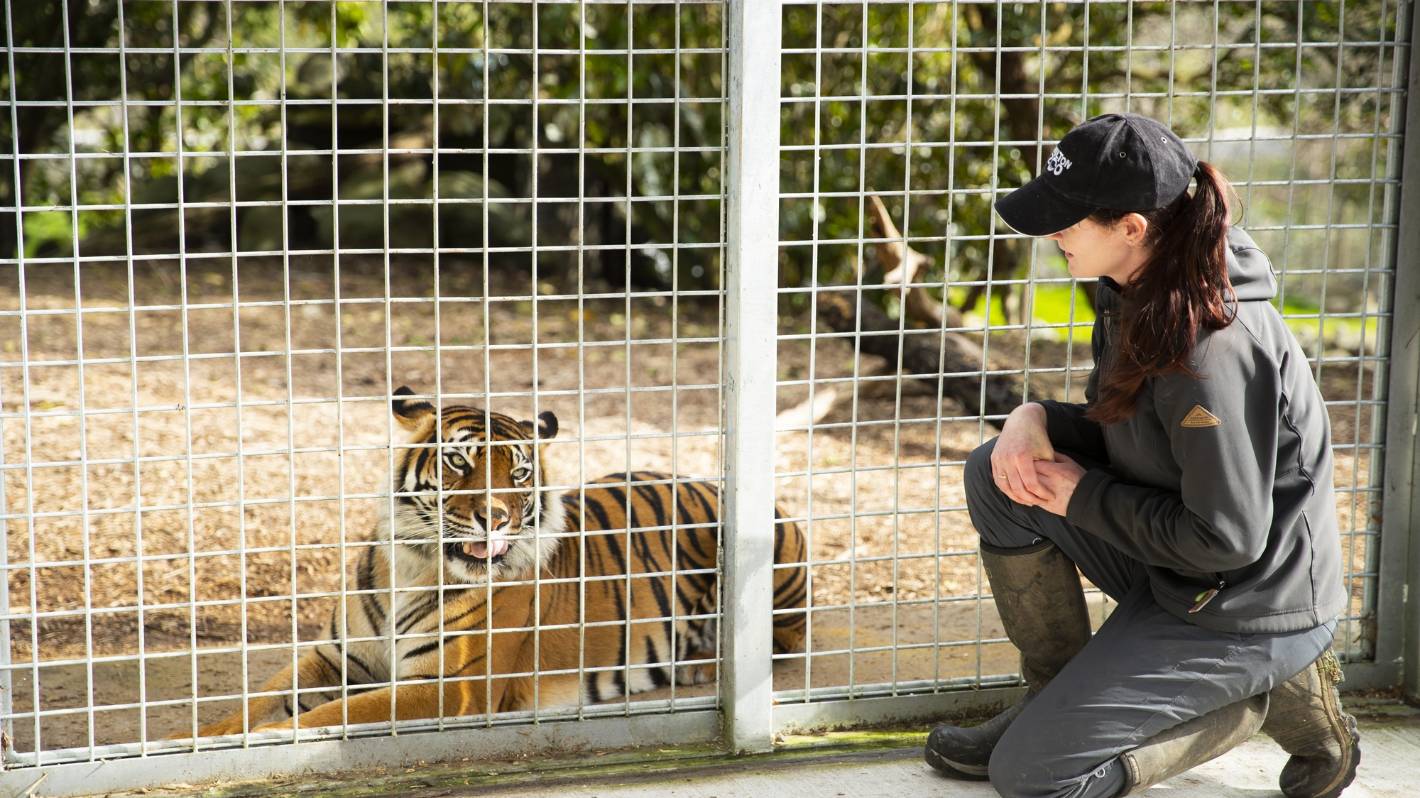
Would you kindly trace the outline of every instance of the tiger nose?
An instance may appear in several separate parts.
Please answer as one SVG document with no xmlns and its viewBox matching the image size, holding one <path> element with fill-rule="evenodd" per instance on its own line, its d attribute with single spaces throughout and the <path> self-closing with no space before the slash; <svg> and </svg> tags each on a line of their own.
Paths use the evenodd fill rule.
<svg viewBox="0 0 1420 798">
<path fill-rule="evenodd" d="M 480 511 L 475 511 L 475 516 L 483 527 L 490 532 L 501 530 L 508 525 L 510 518 L 508 512 L 504 509 L 497 506 Z"/>
</svg>

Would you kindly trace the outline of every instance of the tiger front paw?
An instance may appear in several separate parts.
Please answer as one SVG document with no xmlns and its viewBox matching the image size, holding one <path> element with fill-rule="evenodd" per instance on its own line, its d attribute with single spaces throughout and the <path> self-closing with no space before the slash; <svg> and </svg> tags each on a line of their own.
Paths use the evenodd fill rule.
<svg viewBox="0 0 1420 798">
<path fill-rule="evenodd" d="M 295 727 L 295 722 L 294 718 L 289 718 L 285 720 L 272 722 L 263 724 L 252 729 L 253 733 L 269 732 L 276 731 L 292 731 Z"/>
<path fill-rule="evenodd" d="M 215 737 L 241 733 L 243 730 L 241 716 L 233 718 L 228 718 L 198 728 L 197 737 Z M 186 727 L 181 730 L 168 735 L 166 739 L 173 740 L 189 740 L 193 739 L 190 727 Z"/>
</svg>

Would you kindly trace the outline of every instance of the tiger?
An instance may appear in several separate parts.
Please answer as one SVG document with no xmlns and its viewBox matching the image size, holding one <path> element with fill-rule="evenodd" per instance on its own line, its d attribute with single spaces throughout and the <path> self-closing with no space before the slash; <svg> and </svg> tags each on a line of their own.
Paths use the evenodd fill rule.
<svg viewBox="0 0 1420 798">
<path fill-rule="evenodd" d="M 391 397 L 392 414 L 409 438 L 396 455 L 392 477 L 393 509 L 357 555 L 355 586 L 332 611 L 321 641 L 268 680 L 235 712 L 198 730 L 201 736 L 467 715 L 602 703 L 657 688 L 713 681 L 716 636 L 719 494 L 715 484 L 649 471 L 609 474 L 571 491 L 553 490 L 544 445 L 560 431 L 555 413 L 541 412 L 536 423 L 469 405 L 436 407 L 403 385 Z M 781 654 L 802 651 L 808 601 L 804 538 L 797 525 L 775 507 L 773 592 L 773 650 Z"/>
</svg>

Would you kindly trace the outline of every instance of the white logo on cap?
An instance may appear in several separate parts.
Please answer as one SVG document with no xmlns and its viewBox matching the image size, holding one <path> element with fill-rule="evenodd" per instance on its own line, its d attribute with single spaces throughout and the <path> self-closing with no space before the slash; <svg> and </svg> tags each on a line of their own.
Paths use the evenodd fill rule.
<svg viewBox="0 0 1420 798">
<path fill-rule="evenodd" d="M 1057 149 L 1052 154 L 1045 166 L 1046 171 L 1058 176 L 1071 167 L 1072 162 L 1067 158 Z"/>
</svg>

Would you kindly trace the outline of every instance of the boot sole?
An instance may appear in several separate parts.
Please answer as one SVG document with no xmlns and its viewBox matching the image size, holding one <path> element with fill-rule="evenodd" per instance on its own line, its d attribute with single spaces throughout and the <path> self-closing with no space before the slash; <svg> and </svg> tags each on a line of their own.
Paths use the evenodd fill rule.
<svg viewBox="0 0 1420 798">
<path fill-rule="evenodd" d="M 957 779 L 975 781 L 989 781 L 988 767 L 969 765 L 950 761 L 930 748 L 924 748 L 924 758 L 927 764 L 943 775 Z"/>
<path fill-rule="evenodd" d="M 1338 798 L 1343 792 L 1348 787 L 1354 782 L 1361 757 L 1359 741 L 1352 744 L 1351 761 L 1349 770 L 1338 786 L 1327 792 L 1314 796 L 1314 798 Z"/>
<path fill-rule="evenodd" d="M 1338 798 L 1355 780 L 1361 758 L 1360 736 L 1353 717 L 1347 716 L 1350 720 L 1348 731 L 1351 738 L 1351 749 L 1349 753 L 1349 760 L 1347 772 L 1331 787 L 1324 792 L 1312 794 L 1298 795 L 1289 794 L 1284 790 L 1285 798 Z"/>
<path fill-rule="evenodd" d="M 1352 747 L 1348 772 L 1336 788 L 1323 794 L 1320 798 L 1338 798 L 1346 788 L 1354 782 L 1361 758 L 1361 749 L 1359 743 L 1359 732 L 1354 728 L 1354 720 L 1351 731 L 1352 737 Z"/>
</svg>

